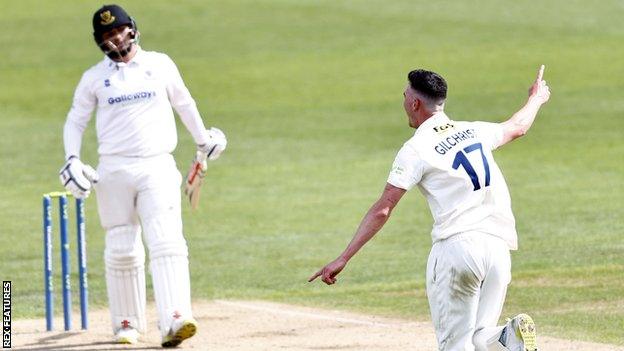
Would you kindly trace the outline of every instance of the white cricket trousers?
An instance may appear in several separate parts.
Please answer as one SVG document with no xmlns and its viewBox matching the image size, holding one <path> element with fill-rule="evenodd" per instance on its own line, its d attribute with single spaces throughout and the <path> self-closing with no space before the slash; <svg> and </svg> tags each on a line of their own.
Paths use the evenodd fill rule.
<svg viewBox="0 0 624 351">
<path fill-rule="evenodd" d="M 149 157 L 101 156 L 97 171 L 101 179 L 95 186 L 101 224 L 106 231 L 105 263 L 107 284 L 113 331 L 129 326 L 136 328 L 140 331 L 145 331 L 145 284 L 144 271 L 145 251 L 142 238 L 148 248 L 155 297 L 159 318 L 161 334 L 166 335 L 174 317 L 191 315 L 189 270 L 188 265 L 188 249 L 182 231 L 180 186 L 182 178 L 170 153 Z"/>
<path fill-rule="evenodd" d="M 440 351 L 486 351 L 498 338 L 503 327 L 496 325 L 500 316 L 505 298 L 507 287 L 511 279 L 511 266 L 509 248 L 503 240 L 492 235 L 478 232 L 465 232 L 434 243 L 428 260 L 426 277 L 427 293 L 433 322 Z"/>
</svg>

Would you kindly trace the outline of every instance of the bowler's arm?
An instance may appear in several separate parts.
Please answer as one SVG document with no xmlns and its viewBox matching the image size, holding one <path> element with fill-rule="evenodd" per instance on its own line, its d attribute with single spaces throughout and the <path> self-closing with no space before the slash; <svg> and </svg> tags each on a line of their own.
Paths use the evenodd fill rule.
<svg viewBox="0 0 624 351">
<path fill-rule="evenodd" d="M 371 207 L 362 220 L 352 240 L 344 251 L 340 256 L 349 261 L 359 250 L 363 246 L 383 227 L 389 218 L 392 211 L 405 193 L 407 191 L 387 183 L 381 196 Z"/>
<path fill-rule="evenodd" d="M 373 204 L 362 220 L 353 238 L 344 251 L 334 260 L 321 269 L 308 279 L 310 282 L 320 276 L 325 283 L 330 285 L 336 282 L 336 276 L 346 265 L 349 260 L 382 228 L 389 218 L 393 209 L 398 203 L 407 190 L 393 186 L 388 183 L 379 199 Z"/>
<path fill-rule="evenodd" d="M 549 100 L 550 95 L 550 91 L 548 86 L 543 78 L 544 69 L 544 65 L 542 65 L 539 70 L 537 77 L 535 81 L 529 90 L 529 97 L 527 103 L 508 120 L 501 123 L 503 127 L 503 138 L 499 146 L 501 146 L 517 138 L 526 134 L 532 125 L 541 106 Z"/>
</svg>

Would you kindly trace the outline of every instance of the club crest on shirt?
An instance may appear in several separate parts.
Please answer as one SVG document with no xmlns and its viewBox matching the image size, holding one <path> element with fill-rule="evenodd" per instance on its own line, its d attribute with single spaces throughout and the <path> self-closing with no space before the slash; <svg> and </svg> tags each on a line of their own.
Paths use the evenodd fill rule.
<svg viewBox="0 0 624 351">
<path fill-rule="evenodd" d="M 104 82 L 104 86 L 106 87 L 110 87 L 110 81 L 109 79 L 105 79 Z"/>
<path fill-rule="evenodd" d="M 403 168 L 399 166 L 394 166 L 391 171 L 392 172 L 398 175 L 400 175 L 405 171 L 404 168 Z"/>
<path fill-rule="evenodd" d="M 438 133 L 442 133 L 449 130 L 450 129 L 454 129 L 454 125 L 450 123 L 447 123 L 447 124 L 439 126 L 433 127 L 433 130 Z"/>
<path fill-rule="evenodd" d="M 150 70 L 146 70 L 145 72 L 144 70 L 144 75 L 145 79 L 150 80 L 155 79 L 155 77 L 152 71 Z"/>
</svg>

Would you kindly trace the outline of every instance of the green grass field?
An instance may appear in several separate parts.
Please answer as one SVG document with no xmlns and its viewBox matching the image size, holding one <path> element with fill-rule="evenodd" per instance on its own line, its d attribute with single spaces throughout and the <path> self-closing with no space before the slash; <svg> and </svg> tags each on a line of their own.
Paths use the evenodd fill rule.
<svg viewBox="0 0 624 351">
<path fill-rule="evenodd" d="M 424 290 L 424 268 L 430 245 L 431 216 L 423 198 L 416 190 L 405 197 L 382 232 L 352 261 L 335 287 L 306 283 L 307 277 L 342 250 L 365 212 L 381 191 L 396 151 L 411 134 L 401 105 L 407 71 L 421 67 L 440 72 L 450 84 L 447 114 L 458 120 L 502 121 L 521 106 L 538 66 L 544 62 L 552 96 L 528 135 L 494 154 L 509 184 L 520 237 L 520 250 L 513 254 L 513 275 L 503 316 L 524 312 L 532 313 L 543 334 L 624 345 L 624 161 L 624 101 L 621 96 L 624 86 L 622 3 L 614 0 L 589 3 L 581 1 L 450 2 L 430 1 L 310 1 L 306 0 L 186 1 L 174 6 L 169 0 L 120 2 L 137 19 L 144 49 L 166 52 L 176 61 L 208 124 L 218 126 L 229 136 L 228 152 L 211 167 L 199 211 L 192 213 L 184 203 L 185 232 L 190 246 L 194 298 L 262 299 L 426 320 L 429 312 Z M 60 189 L 57 173 L 63 162 L 62 128 L 74 89 L 83 71 L 103 57 L 92 41 L 91 16 L 101 2 L 21 0 L 0 11 L 2 55 L 0 66 L 0 153 L 3 167 L 0 173 L 0 276 L 13 282 L 15 318 L 43 316 L 41 193 Z M 103 232 L 99 226 L 94 198 L 87 202 L 90 301 L 93 307 L 107 304 L 103 272 Z M 180 169 L 185 170 L 195 148 L 188 133 L 180 126 L 180 142 L 175 153 Z M 94 125 L 92 121 L 83 144 L 83 159 L 96 164 Z"/>
</svg>

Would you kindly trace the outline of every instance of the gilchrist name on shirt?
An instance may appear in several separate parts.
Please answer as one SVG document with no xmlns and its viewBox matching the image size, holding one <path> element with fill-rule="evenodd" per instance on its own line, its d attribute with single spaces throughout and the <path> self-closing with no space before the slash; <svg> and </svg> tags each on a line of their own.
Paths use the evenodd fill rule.
<svg viewBox="0 0 624 351">
<path fill-rule="evenodd" d="M 458 132 L 447 137 L 434 146 L 435 151 L 440 154 L 444 155 L 455 146 L 460 142 L 466 140 L 475 138 L 476 134 L 474 129 L 470 128 L 463 131 Z"/>
</svg>

